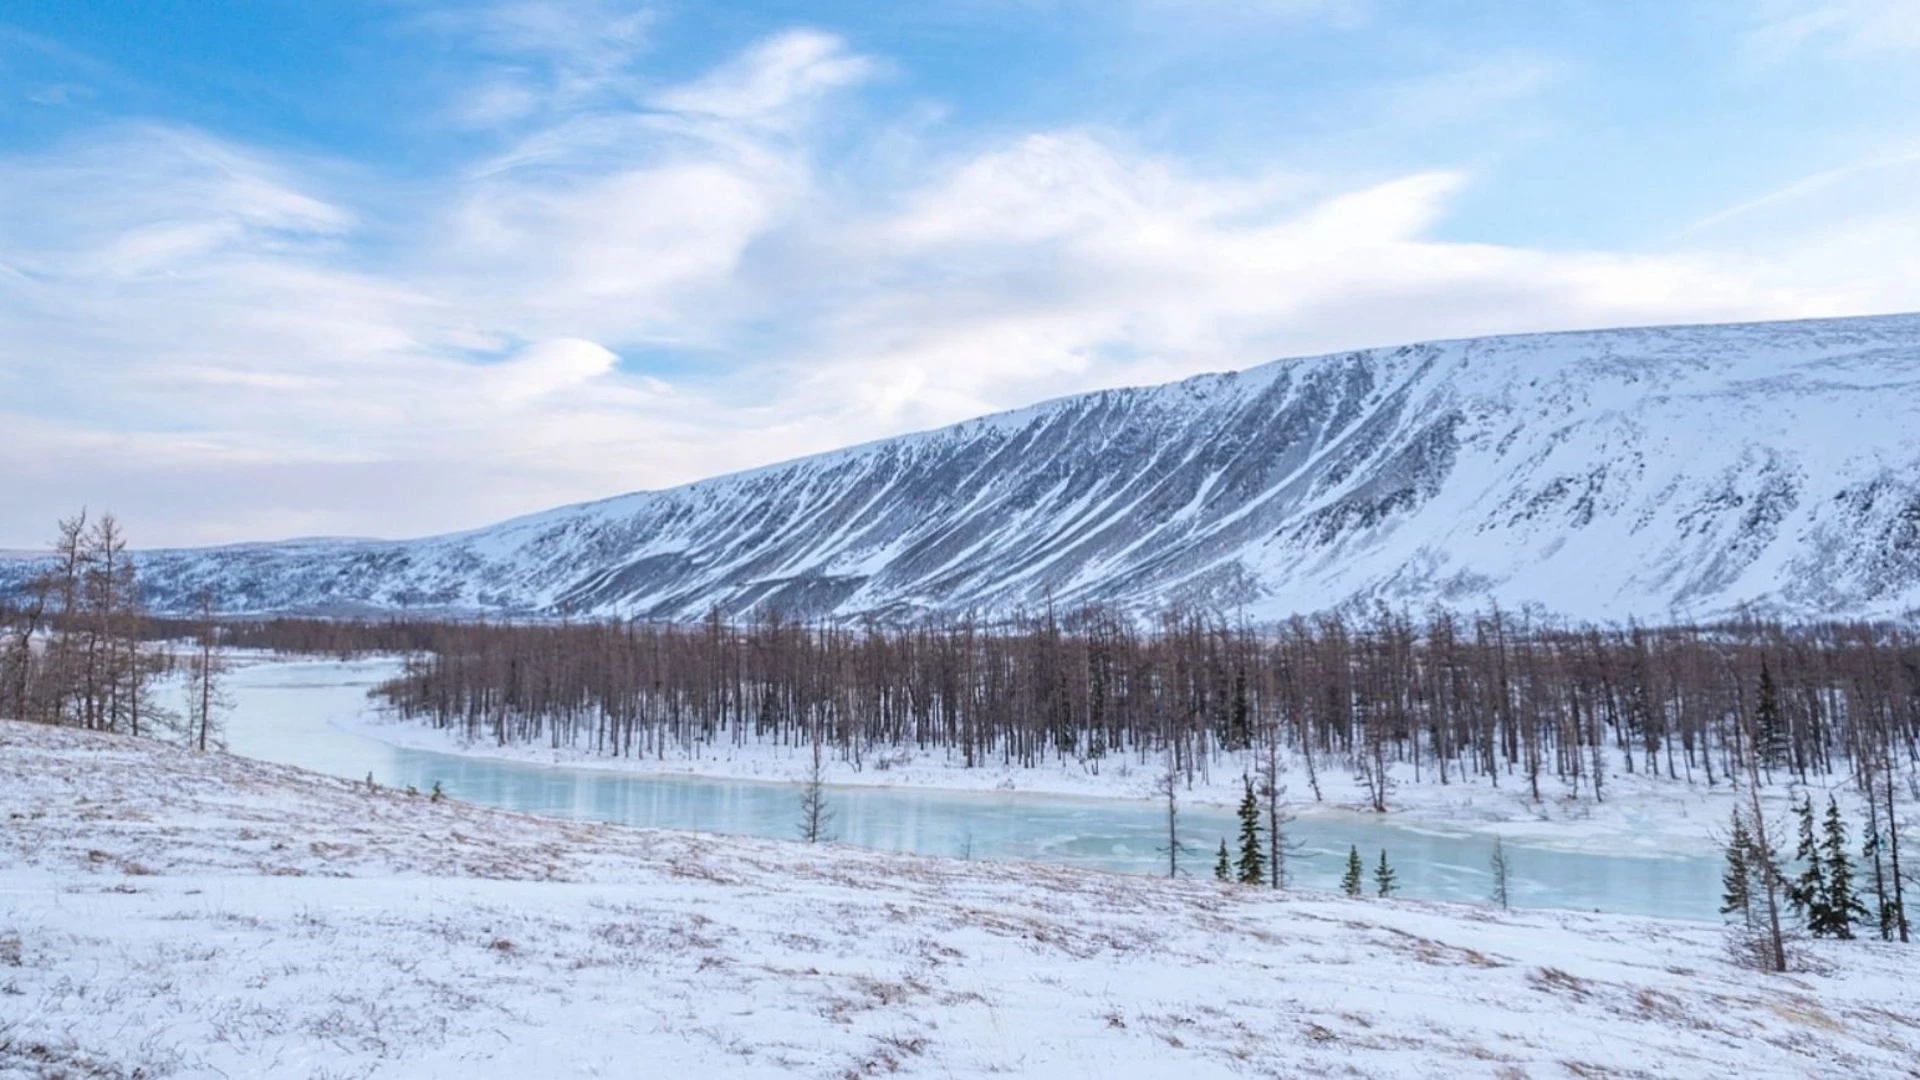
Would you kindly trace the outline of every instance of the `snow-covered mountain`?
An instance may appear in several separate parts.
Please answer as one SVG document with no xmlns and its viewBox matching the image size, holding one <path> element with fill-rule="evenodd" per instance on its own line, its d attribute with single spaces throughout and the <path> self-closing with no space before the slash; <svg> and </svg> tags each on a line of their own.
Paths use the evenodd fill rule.
<svg viewBox="0 0 1920 1080">
<path fill-rule="evenodd" d="M 156 604 L 180 610 L 206 585 L 229 612 L 437 609 L 467 612 L 698 617 L 715 604 L 735 614 L 771 606 L 804 616 L 1012 610 L 1095 601 L 1142 611 L 1193 603 L 1264 618 L 1379 600 L 1395 607 L 1526 608 L 1594 620 L 1700 618 L 1742 608 L 1795 617 L 1902 615 L 1920 609 L 1920 314 L 1816 321 L 1495 337 L 1297 359 L 1150 388 L 1098 392 L 676 488 L 559 509 L 460 534 L 403 542 L 311 541 L 144 553 L 144 576 Z"/>
</svg>

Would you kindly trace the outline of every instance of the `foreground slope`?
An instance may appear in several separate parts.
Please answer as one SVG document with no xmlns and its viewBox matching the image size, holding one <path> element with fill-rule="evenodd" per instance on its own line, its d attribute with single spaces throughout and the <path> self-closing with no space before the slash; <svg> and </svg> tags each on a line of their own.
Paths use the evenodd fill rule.
<svg viewBox="0 0 1920 1080">
<path fill-rule="evenodd" d="M 293 770 L 132 740 L 0 723 L 0 1071 L 0 1075 L 298 1076 L 695 1075 L 1393 1076 L 1907 1076 L 1920 1048 L 1920 985 L 1902 975 L 1911 951 L 1872 943 L 1823 943 L 1808 954 L 1818 971 L 1763 978 L 1729 967 L 1714 927 L 1558 913 L 1501 914 L 1441 905 L 1285 895 L 1228 887 L 553 822 L 362 788 Z"/>
<path fill-rule="evenodd" d="M 161 605 L 184 609 L 209 585 L 231 611 L 450 609 L 457 611 L 699 617 L 716 604 L 737 613 L 768 607 L 803 616 L 1012 610 L 1093 601 L 1146 611 L 1184 602 L 1277 617 L 1352 603 L 1526 607 L 1593 620 L 1705 618 L 1742 608 L 1793 617 L 1891 616 L 1920 609 L 1920 315 L 1767 324 L 1626 330 L 1463 340 L 1293 360 L 1159 387 L 1103 392 L 677 488 L 552 511 L 470 533 L 408 542 L 307 542 L 148 554 L 148 590 Z"/>
</svg>

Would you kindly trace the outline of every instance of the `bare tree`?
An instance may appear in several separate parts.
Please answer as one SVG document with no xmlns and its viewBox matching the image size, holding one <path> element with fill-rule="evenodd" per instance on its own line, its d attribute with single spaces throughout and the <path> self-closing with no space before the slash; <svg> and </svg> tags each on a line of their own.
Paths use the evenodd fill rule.
<svg viewBox="0 0 1920 1080">
<path fill-rule="evenodd" d="M 1180 839 L 1178 816 L 1177 793 L 1179 782 L 1179 775 L 1170 760 L 1167 768 L 1156 783 L 1156 793 L 1165 800 L 1166 814 L 1167 843 L 1163 850 L 1168 858 L 1168 874 L 1170 878 L 1178 877 L 1181 872 L 1179 862 L 1181 856 L 1190 853 L 1190 849 Z"/>
<path fill-rule="evenodd" d="M 52 724 L 85 723 L 79 692 L 81 665 L 73 626 L 81 619 L 82 585 L 88 574 L 87 511 L 58 522 L 52 565 L 47 574 L 53 609 L 49 614 L 52 627 L 43 662 L 43 685 L 33 719 Z"/>
<path fill-rule="evenodd" d="M 1422 629 L 1400 615 L 1366 621 L 1333 615 L 1256 629 L 1187 610 L 1149 630 L 1125 613 L 1090 609 L 991 622 L 930 620 L 909 626 L 808 624 L 766 612 L 739 624 L 710 617 L 697 626 L 569 621 L 556 625 L 261 623 L 225 627 L 226 641 L 341 651 L 383 647 L 417 654 L 380 692 L 400 713 L 502 744 L 540 742 L 622 757 L 697 754 L 713 743 L 795 745 L 814 738 L 855 764 L 876 748 L 950 749 L 966 767 L 1027 766 L 1076 758 L 1090 773 L 1127 763 L 1154 777 L 1167 768 L 1191 784 L 1218 768 L 1233 776 L 1254 765 L 1269 825 L 1286 815 L 1279 767 L 1297 766 L 1316 799 L 1319 768 L 1351 768 L 1375 808 L 1391 806 L 1393 783 L 1508 784 L 1546 800 L 1553 780 L 1570 796 L 1602 799 L 1608 769 L 1627 768 L 1676 783 L 1746 781 L 1758 746 L 1739 718 L 1752 712 L 1763 663 L 1777 699 L 1776 731 L 1787 756 L 1778 777 L 1871 773 L 1875 807 L 1884 821 L 1920 768 L 1920 634 L 1898 623 L 1791 627 L 1751 622 L 1706 627 L 1545 629 L 1496 614 L 1464 625 L 1438 615 Z M 1886 859 L 1904 837 L 1888 833 Z"/>
<path fill-rule="evenodd" d="M 1489 861 L 1492 884 L 1491 899 L 1503 910 L 1510 909 L 1509 863 L 1502 839 L 1496 835 Z"/>
<path fill-rule="evenodd" d="M 40 636 L 53 584 L 51 575 L 41 572 L 27 587 L 27 600 L 0 613 L 0 626 L 9 630 L 4 646 L 0 646 L 0 716 L 27 719 L 33 715 L 32 699 L 35 641 Z"/>
<path fill-rule="evenodd" d="M 809 844 L 832 838 L 828 834 L 835 813 L 826 800 L 826 776 L 822 742 L 817 731 L 811 741 L 811 763 L 808 775 L 802 785 L 800 804 L 801 819 L 799 829 L 801 838 Z"/>
<path fill-rule="evenodd" d="M 1288 879 L 1286 859 L 1297 847 L 1286 839 L 1286 828 L 1295 818 L 1286 808 L 1285 762 L 1280 753 L 1280 732 L 1277 724 L 1271 726 L 1266 741 L 1264 758 L 1260 763 L 1260 794 L 1265 804 L 1268 854 L 1267 869 L 1270 888 L 1284 888 Z"/>
<path fill-rule="evenodd" d="M 1750 844 L 1747 854 L 1748 865 L 1761 884 L 1760 897 L 1764 919 L 1756 942 L 1762 964 L 1768 970 L 1781 974 L 1788 969 L 1787 945 L 1781 922 L 1780 907 L 1785 887 L 1779 865 L 1779 848 L 1774 839 L 1778 831 L 1767 821 L 1760 799 L 1759 753 L 1748 753 L 1746 757 L 1748 776 L 1748 833 Z M 1751 719 L 1743 708 L 1740 720 L 1748 747 L 1754 745 Z"/>
<path fill-rule="evenodd" d="M 225 690 L 224 679 L 229 667 L 217 647 L 218 627 L 214 620 L 213 596 L 211 590 L 203 590 L 200 597 L 200 623 L 195 652 L 189 670 L 188 735 L 199 751 L 206 751 L 210 746 L 223 747 L 224 718 L 233 703 Z"/>
</svg>

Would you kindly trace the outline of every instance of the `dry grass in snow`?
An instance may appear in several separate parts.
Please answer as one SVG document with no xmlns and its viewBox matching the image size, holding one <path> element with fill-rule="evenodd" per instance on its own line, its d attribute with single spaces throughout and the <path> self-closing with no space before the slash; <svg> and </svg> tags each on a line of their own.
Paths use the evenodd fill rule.
<svg viewBox="0 0 1920 1080">
<path fill-rule="evenodd" d="M 271 765 L 140 741 L 0 722 L 0 1076 L 857 1076 L 1850 1077 L 1920 1075 L 1920 982 L 1904 976 L 1915 951 L 1876 943 L 1816 943 L 1805 948 L 1807 970 L 1771 978 L 1732 967 L 1717 928 L 1637 919 L 1290 894 L 1008 864 L 931 860 L 846 849 L 551 821 L 364 787 Z"/>
</svg>

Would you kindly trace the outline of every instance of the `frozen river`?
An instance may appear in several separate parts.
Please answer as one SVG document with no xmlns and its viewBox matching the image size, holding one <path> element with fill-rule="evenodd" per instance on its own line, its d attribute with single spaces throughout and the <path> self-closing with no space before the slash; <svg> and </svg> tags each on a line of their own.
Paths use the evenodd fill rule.
<svg viewBox="0 0 1920 1080">
<path fill-rule="evenodd" d="M 436 781 L 454 798 L 518 811 L 632 825 L 787 838 L 795 836 L 798 800 L 794 785 L 756 781 L 651 776 L 604 770 L 533 765 L 398 748 L 333 727 L 331 719 L 362 711 L 367 690 L 394 668 L 387 662 L 306 662 L 256 664 L 236 671 L 228 684 L 237 705 L 227 727 L 232 752 L 357 780 L 372 774 L 381 785 L 429 790 Z M 835 839 L 866 847 L 939 856 L 1029 860 L 1132 873 L 1165 873 L 1165 820 L 1159 805 L 1137 800 L 848 786 L 831 789 Z M 1714 919 L 1719 887 L 1718 861 L 1696 852 L 1666 856 L 1637 856 L 1547 849 L 1508 841 L 1513 904 L 1700 919 Z M 1358 844 L 1369 870 L 1384 847 L 1407 896 L 1483 902 L 1488 897 L 1490 838 L 1463 826 L 1318 811 L 1293 823 L 1288 835 L 1300 848 L 1289 863 L 1296 885 L 1335 888 L 1350 844 Z M 1215 807 L 1182 807 L 1182 838 L 1195 849 L 1181 864 L 1193 875 L 1209 876 L 1216 845 L 1235 832 L 1232 814 Z"/>
</svg>

